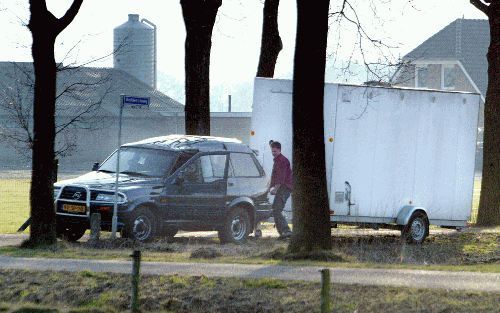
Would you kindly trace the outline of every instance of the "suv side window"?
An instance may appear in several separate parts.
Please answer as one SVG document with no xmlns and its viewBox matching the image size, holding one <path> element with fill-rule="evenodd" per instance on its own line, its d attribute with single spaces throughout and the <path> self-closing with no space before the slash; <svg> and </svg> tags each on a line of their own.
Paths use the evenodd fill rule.
<svg viewBox="0 0 500 313">
<path fill-rule="evenodd" d="M 224 175 L 226 163 L 226 155 L 204 155 L 195 160 L 187 167 L 186 167 L 184 176 L 187 182 L 192 183 L 210 183 L 224 178 Z"/>
<path fill-rule="evenodd" d="M 261 177 L 261 173 L 257 167 L 254 160 L 250 154 L 246 153 L 230 153 L 231 166 L 230 171 L 231 176 L 236 177 Z"/>
<path fill-rule="evenodd" d="M 210 157 L 213 173 L 213 177 L 219 179 L 220 179 L 224 178 L 226 163 L 227 155 L 211 155 L 208 157 Z"/>
</svg>

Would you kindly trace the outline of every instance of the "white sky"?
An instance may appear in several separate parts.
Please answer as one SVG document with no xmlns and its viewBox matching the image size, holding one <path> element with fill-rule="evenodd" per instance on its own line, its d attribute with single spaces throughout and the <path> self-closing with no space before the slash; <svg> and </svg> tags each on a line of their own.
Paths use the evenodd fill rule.
<svg viewBox="0 0 500 313">
<path fill-rule="evenodd" d="M 156 24 L 158 28 L 158 70 L 176 78 L 180 81 L 184 81 L 184 48 L 185 30 L 179 0 L 84 0 L 81 10 L 75 20 L 59 37 L 56 47 L 56 57 L 59 62 L 75 43 L 81 40 L 80 44 L 72 52 L 68 60 L 80 63 L 109 54 L 112 50 L 113 28 L 127 21 L 128 13 L 136 13 Z M 371 36 L 383 39 L 389 44 L 399 46 L 391 51 L 395 57 L 403 56 L 427 38 L 458 18 L 486 18 L 483 14 L 476 9 L 467 0 L 351 0 L 357 7 L 358 13 Z M 223 0 L 214 31 L 212 51 L 211 70 L 212 84 L 230 84 L 243 81 L 251 81 L 255 75 L 259 56 L 263 0 Z M 27 28 L 21 24 L 27 22 L 29 16 L 27 0 L 1 0 L 0 5 L 0 38 L 2 45 L 0 52 L 0 61 L 31 61 L 30 48 L 31 36 Z M 284 47 L 279 57 L 275 77 L 290 77 L 292 71 L 296 16 L 295 0 L 281 0 L 280 7 L 279 25 Z M 353 50 L 355 51 L 352 28 L 344 27 L 338 37 L 338 29 L 334 29 L 329 39 L 330 54 L 339 43 L 343 44 L 337 56 L 340 61 L 346 60 Z M 47 0 L 48 6 L 56 16 L 61 16 L 70 4 L 71 0 Z M 112 59 L 109 58 L 91 66 L 112 66 Z M 370 1 L 376 3 L 376 9 L 379 19 L 374 18 L 373 11 L 369 7 Z M 374 60 L 379 57 L 372 51 L 368 50 L 369 57 Z M 331 0 L 332 5 L 338 4 L 341 0 Z M 355 59 L 360 55 L 354 53 Z"/>
</svg>

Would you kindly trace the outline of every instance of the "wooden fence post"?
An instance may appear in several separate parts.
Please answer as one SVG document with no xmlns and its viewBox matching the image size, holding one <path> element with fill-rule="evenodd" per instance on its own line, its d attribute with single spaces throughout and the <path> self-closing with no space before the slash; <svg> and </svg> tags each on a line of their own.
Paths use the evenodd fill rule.
<svg viewBox="0 0 500 313">
<path fill-rule="evenodd" d="M 134 250 L 132 255 L 133 259 L 132 276 L 132 283 L 131 306 L 131 312 L 134 313 L 140 312 L 139 309 L 139 289 L 140 269 L 141 255 L 141 251 L 137 250 Z"/>
<path fill-rule="evenodd" d="M 90 240 L 94 242 L 100 240 L 101 220 L 101 214 L 99 213 L 92 213 L 91 216 L 90 223 L 91 225 Z"/>
<path fill-rule="evenodd" d="M 330 270 L 328 269 L 323 269 L 319 272 L 321 272 L 322 283 L 321 290 L 321 313 L 331 313 L 332 311 L 332 307 L 330 299 Z"/>
</svg>

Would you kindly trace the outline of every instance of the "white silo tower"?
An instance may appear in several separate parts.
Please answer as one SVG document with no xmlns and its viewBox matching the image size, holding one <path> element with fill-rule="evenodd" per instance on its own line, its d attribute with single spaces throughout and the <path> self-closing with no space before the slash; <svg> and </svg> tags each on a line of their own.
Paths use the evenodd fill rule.
<svg viewBox="0 0 500 313">
<path fill-rule="evenodd" d="M 156 69 L 157 65 L 156 58 L 156 26 L 152 23 L 145 19 L 139 20 L 139 14 L 129 14 L 127 22 L 119 26 L 114 29 L 114 67 L 122 70 L 134 76 L 156 90 Z"/>
</svg>

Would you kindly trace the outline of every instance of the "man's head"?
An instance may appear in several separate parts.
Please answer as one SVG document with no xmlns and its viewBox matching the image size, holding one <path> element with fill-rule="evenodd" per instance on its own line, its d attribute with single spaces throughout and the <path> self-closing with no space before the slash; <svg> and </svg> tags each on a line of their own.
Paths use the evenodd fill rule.
<svg viewBox="0 0 500 313">
<path fill-rule="evenodd" d="M 271 150 L 273 157 L 276 157 L 280 155 L 281 153 L 281 146 L 280 142 L 275 141 L 271 141 L 270 144 Z"/>
</svg>

